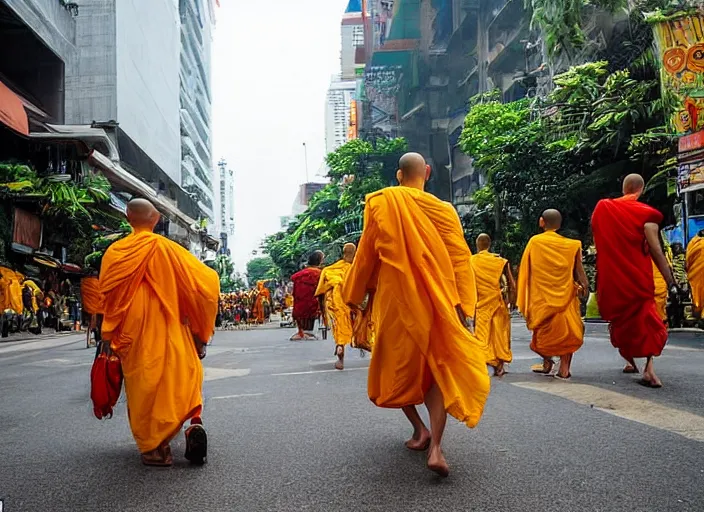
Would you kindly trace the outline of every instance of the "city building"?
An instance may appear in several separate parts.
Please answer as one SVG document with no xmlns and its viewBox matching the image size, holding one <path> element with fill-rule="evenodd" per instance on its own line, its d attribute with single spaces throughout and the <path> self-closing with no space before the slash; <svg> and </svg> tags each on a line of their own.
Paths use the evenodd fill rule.
<svg viewBox="0 0 704 512">
<path fill-rule="evenodd" d="M 181 23 L 180 85 L 181 173 L 181 185 L 197 202 L 201 218 L 206 219 L 212 235 L 217 235 L 219 228 L 215 221 L 215 189 L 213 181 L 211 113 L 212 96 L 211 81 L 211 49 L 214 12 L 213 0 L 179 0 L 179 11 Z"/>
<path fill-rule="evenodd" d="M 215 216 L 219 232 L 220 243 L 220 249 L 223 254 L 229 254 L 230 248 L 228 244 L 229 238 L 233 236 L 235 231 L 234 196 L 234 174 L 232 170 L 228 168 L 227 163 L 223 158 L 218 163 L 218 175 L 219 193 L 218 208 Z"/>
<path fill-rule="evenodd" d="M 310 200 L 313 195 L 327 186 L 328 185 L 324 183 L 311 182 L 300 185 L 299 190 L 292 207 L 292 216 L 294 217 L 304 212 L 307 208 Z"/>
<path fill-rule="evenodd" d="M 332 78 L 330 86 L 327 95 L 325 127 L 326 131 L 326 152 L 331 153 L 348 141 L 350 124 L 351 110 L 355 95 L 356 83 L 354 80 L 342 81 L 338 75 Z"/>
</svg>

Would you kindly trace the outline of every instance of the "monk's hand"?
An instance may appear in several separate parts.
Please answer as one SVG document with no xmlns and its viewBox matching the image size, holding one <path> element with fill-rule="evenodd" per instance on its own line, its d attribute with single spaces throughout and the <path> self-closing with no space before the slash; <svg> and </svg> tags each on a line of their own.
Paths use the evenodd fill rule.
<svg viewBox="0 0 704 512">
<path fill-rule="evenodd" d="M 206 356 L 207 352 L 206 348 L 207 344 L 194 335 L 193 337 L 199 359 L 203 360 Z"/>
<path fill-rule="evenodd" d="M 588 289 L 581 285 L 578 285 L 578 296 L 583 299 L 588 297 L 589 294 Z"/>
</svg>

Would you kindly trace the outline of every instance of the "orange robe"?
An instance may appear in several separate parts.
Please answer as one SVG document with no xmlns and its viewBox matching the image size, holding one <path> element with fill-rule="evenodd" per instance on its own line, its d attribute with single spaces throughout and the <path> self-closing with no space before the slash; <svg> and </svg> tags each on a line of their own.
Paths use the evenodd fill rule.
<svg viewBox="0 0 704 512">
<path fill-rule="evenodd" d="M 149 231 L 137 231 L 108 247 L 103 259 L 100 280 L 104 301 L 103 338 L 111 341 L 111 346 L 122 362 L 130 425 L 140 451 L 146 453 L 171 440 L 179 431 L 184 421 L 201 414 L 203 371 L 194 342 L 194 336 L 206 343 L 213 335 L 219 295 L 219 278 L 217 273 L 202 263 L 180 245 Z"/>
<path fill-rule="evenodd" d="M 434 381 L 442 391 L 447 412 L 470 427 L 478 425 L 490 387 L 490 381 L 486 365 L 486 345 L 473 336 L 460 320 L 457 310 L 460 306 L 467 316 L 473 317 L 476 305 L 476 287 L 470 261 L 471 253 L 466 243 L 459 217 L 452 206 L 423 191 L 407 187 L 390 187 L 366 196 L 364 229 L 355 259 L 344 284 L 343 296 L 348 304 L 361 304 L 368 291 L 373 291 L 372 314 L 375 331 L 375 340 L 368 378 L 368 393 L 371 400 L 379 407 L 396 408 L 424 403 L 425 394 Z"/>
<path fill-rule="evenodd" d="M 576 257 L 581 251 L 581 242 L 564 237 L 553 231 L 547 231 L 531 238 L 522 257 L 518 282 L 518 307 L 526 320 L 527 326 L 533 333 L 530 348 L 543 358 L 571 355 L 583 345 L 584 327 L 580 312 L 580 307 L 574 275 Z"/>
<path fill-rule="evenodd" d="M 19 314 L 23 313 L 24 309 L 22 297 L 22 285 L 20 284 L 24 278 L 22 274 L 5 267 L 0 267 L 0 271 L 3 275 L 3 279 L 7 279 L 7 297 L 5 300 L 6 309 L 10 309 Z"/>
<path fill-rule="evenodd" d="M 259 281 L 257 284 L 256 297 L 253 308 L 253 314 L 255 319 L 258 323 L 263 324 L 265 320 L 264 299 L 270 301 L 270 294 L 269 290 L 265 287 L 263 281 Z"/>
<path fill-rule="evenodd" d="M 667 309 L 666 311 L 668 297 L 669 293 L 668 292 L 667 284 L 665 280 L 657 266 L 653 260 L 653 272 L 655 288 L 655 300 L 658 313 L 663 321 L 667 321 Z"/>
<path fill-rule="evenodd" d="M 99 314 L 103 314 L 103 304 L 104 298 L 100 288 L 98 277 L 86 277 L 81 280 L 81 290 L 82 310 L 91 315 Z"/>
<path fill-rule="evenodd" d="M 695 236 L 687 246 L 686 257 L 687 276 L 690 284 L 694 308 L 697 315 L 700 316 L 704 307 L 704 237 Z"/>
<path fill-rule="evenodd" d="M 488 364 L 495 367 L 501 362 L 512 362 L 511 341 L 511 321 L 507 305 L 502 297 L 500 281 L 508 261 L 485 250 L 472 256 L 471 261 L 477 286 L 477 294 L 478 298 L 475 323 L 476 329 L 476 337 L 488 343 Z"/>
<path fill-rule="evenodd" d="M 351 310 L 347 305 L 342 296 L 342 285 L 351 266 L 351 264 L 343 260 L 341 260 L 322 270 L 316 291 L 315 296 L 324 296 L 325 312 L 328 323 L 331 327 L 334 340 L 337 345 L 347 345 L 351 343 L 353 335 L 352 316 Z"/>
</svg>

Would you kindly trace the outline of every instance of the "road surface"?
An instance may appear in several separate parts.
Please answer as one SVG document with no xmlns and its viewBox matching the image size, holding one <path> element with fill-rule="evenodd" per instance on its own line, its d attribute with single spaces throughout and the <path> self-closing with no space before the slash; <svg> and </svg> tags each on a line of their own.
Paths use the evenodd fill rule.
<svg viewBox="0 0 704 512">
<path fill-rule="evenodd" d="M 205 362 L 205 421 L 210 443 L 209 463 L 201 468 L 190 467 L 183 458 L 183 436 L 174 443 L 175 467 L 168 469 L 143 468 L 130 433 L 123 398 L 112 420 L 100 422 L 93 417 L 89 397 L 89 373 L 93 352 L 84 348 L 84 337 L 66 336 L 31 342 L 0 343 L 0 496 L 4 501 L 3 512 L 66 511 L 414 511 L 704 511 L 704 335 L 675 333 L 656 367 L 666 387 L 654 391 L 635 384 L 636 377 L 621 374 L 622 365 L 602 325 L 589 325 L 584 348 L 575 356 L 572 382 L 566 383 L 530 373 L 529 366 L 538 361 L 528 348 L 529 332 L 516 320 L 513 345 L 515 360 L 507 377 L 495 380 L 481 425 L 472 431 L 450 419 L 444 447 L 453 474 L 443 481 L 424 468 L 424 455 L 407 451 L 402 444 L 411 432 L 401 412 L 375 408 L 366 398 L 367 359 L 349 353 L 346 371 L 334 371 L 332 341 L 289 343 L 290 330 L 261 328 L 249 331 L 218 332 Z"/>
</svg>

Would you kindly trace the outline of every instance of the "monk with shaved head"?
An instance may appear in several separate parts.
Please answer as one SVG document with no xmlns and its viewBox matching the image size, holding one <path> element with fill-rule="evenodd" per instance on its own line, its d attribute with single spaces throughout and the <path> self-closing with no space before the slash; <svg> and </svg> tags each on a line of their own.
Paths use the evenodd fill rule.
<svg viewBox="0 0 704 512">
<path fill-rule="evenodd" d="M 582 262 L 582 247 L 580 241 L 567 238 L 557 233 L 562 223 L 562 216 L 556 208 L 543 211 L 539 225 L 544 232 L 531 238 L 522 257 L 518 281 L 518 307 L 525 318 L 528 329 L 533 332 L 530 348 L 543 359 L 543 363 L 531 368 L 537 373 L 552 374 L 555 356 L 560 359 L 560 365 L 555 377 L 565 379 L 571 378 L 571 366 L 573 355 L 583 344 L 584 328 L 581 315 L 579 298 L 588 295 L 588 283 Z"/>
<path fill-rule="evenodd" d="M 127 218 L 133 229 L 130 235 L 110 246 L 103 257 L 99 281 L 103 299 L 102 337 L 121 360 L 130 426 L 145 466 L 170 466 L 173 461 L 170 443 L 189 419 L 191 424 L 186 431 L 186 458 L 194 464 L 203 464 L 207 455 L 207 438 L 201 417 L 203 402 L 202 396 L 203 368 L 200 361 L 205 355 L 205 344 L 213 336 L 219 297 L 219 276 L 180 245 L 152 232 L 161 217 L 150 201 L 135 198 L 127 205 Z"/>
<path fill-rule="evenodd" d="M 605 199 L 598 202 L 592 217 L 592 227 L 597 253 L 597 299 L 601 316 L 610 323 L 610 341 L 628 363 L 623 373 L 638 373 L 635 358 L 647 358 L 640 384 L 652 388 L 662 387 L 662 383 L 655 373 L 653 359 L 661 354 L 668 337 L 667 329 L 656 304 L 653 262 L 661 274 L 669 291 L 675 287 L 674 276 L 661 247 L 659 226 L 664 216 L 655 209 L 639 201 L 644 189 L 644 180 L 639 174 L 629 174 L 623 181 L 623 196 L 616 199 Z"/>
<path fill-rule="evenodd" d="M 446 477 L 450 471 L 441 446 L 448 413 L 471 428 L 476 426 L 482 415 L 490 384 L 486 363 L 486 346 L 467 329 L 468 319 L 474 319 L 476 304 L 476 285 L 470 261 L 471 256 L 458 215 L 452 206 L 425 192 L 423 187 L 430 176 L 430 168 L 420 154 L 408 153 L 401 158 L 396 176 L 401 186 L 386 188 L 366 196 L 363 232 L 355 259 L 344 284 L 343 296 L 353 308 L 358 308 L 371 295 L 371 313 L 375 337 L 368 377 L 368 396 L 380 408 L 401 408 L 413 427 L 413 436 L 405 443 L 409 450 L 427 451 L 427 468 Z M 415 407 L 424 403 L 429 411 L 430 431 Z"/>
<path fill-rule="evenodd" d="M 344 370 L 344 361 L 345 347 L 353 343 L 353 332 L 352 311 L 342 297 L 342 287 L 354 259 L 357 247 L 352 243 L 348 243 L 343 246 L 342 259 L 322 270 L 315 294 L 320 300 L 323 319 L 325 326 L 331 328 L 335 344 L 335 355 L 338 357 L 334 367 L 339 370 Z"/>
<path fill-rule="evenodd" d="M 491 239 L 488 234 L 482 233 L 476 239 L 477 253 L 472 256 L 471 261 L 477 286 L 476 334 L 479 339 L 487 343 L 489 351 L 487 363 L 494 368 L 494 375 L 500 377 L 504 375 L 505 371 L 504 365 L 512 361 L 511 342 L 511 322 L 508 305 L 516 303 L 516 286 L 508 260 L 489 252 L 491 245 Z"/>
<path fill-rule="evenodd" d="M 320 316 L 320 306 L 319 301 L 315 294 L 321 275 L 323 262 L 325 258 L 324 252 L 316 250 L 308 257 L 308 264 L 305 268 L 294 274 L 291 278 L 293 285 L 293 311 L 292 315 L 298 326 L 298 332 L 289 339 L 295 341 L 300 341 L 308 339 L 318 339 L 312 332 L 314 328 L 315 322 Z"/>
</svg>

